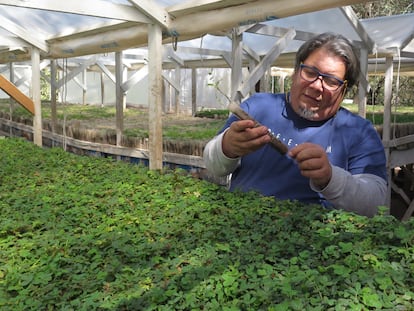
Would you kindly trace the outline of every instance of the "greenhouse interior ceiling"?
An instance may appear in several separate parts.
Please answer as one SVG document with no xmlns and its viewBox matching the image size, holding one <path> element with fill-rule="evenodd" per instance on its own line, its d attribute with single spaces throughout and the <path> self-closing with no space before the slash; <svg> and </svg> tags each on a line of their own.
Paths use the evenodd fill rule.
<svg viewBox="0 0 414 311">
<path fill-rule="evenodd" d="M 141 63 L 146 61 L 148 41 L 148 25 L 153 24 L 160 26 L 165 45 L 164 60 L 167 64 L 173 51 L 181 65 L 190 67 L 205 66 L 227 66 L 226 57 L 232 50 L 231 32 L 237 27 L 243 32 L 243 41 L 249 54 L 259 58 L 264 56 L 271 48 L 276 38 L 283 36 L 287 29 L 292 28 L 296 31 L 295 36 L 284 49 L 275 62 L 275 66 L 288 67 L 292 65 L 292 58 L 289 54 L 294 53 L 303 40 L 314 34 L 329 31 L 341 33 L 357 42 L 361 42 L 369 48 L 370 63 L 375 64 L 378 71 L 384 55 L 397 55 L 402 71 L 412 75 L 414 52 L 414 14 L 358 20 L 346 6 L 367 1 L 301 1 L 297 0 L 261 1 L 232 0 L 228 1 L 190 1 L 168 0 L 149 1 L 125 0 L 75 0 L 68 2 L 37 0 L 26 1 L 8 0 L 0 2 L 0 15 L 2 19 L 0 43 L 0 63 L 18 62 L 31 60 L 31 48 L 39 49 L 41 59 L 51 59 L 68 58 L 96 54 L 106 54 L 117 51 L 124 51 L 126 60 L 130 56 L 129 63 Z"/>
</svg>

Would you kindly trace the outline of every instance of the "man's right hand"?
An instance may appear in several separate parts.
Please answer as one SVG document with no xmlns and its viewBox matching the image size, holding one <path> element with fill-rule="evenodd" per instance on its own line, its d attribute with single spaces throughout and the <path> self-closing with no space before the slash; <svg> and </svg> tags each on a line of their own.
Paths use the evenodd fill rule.
<svg viewBox="0 0 414 311">
<path fill-rule="evenodd" d="M 270 142 L 270 137 L 268 134 L 268 128 L 264 126 L 260 126 L 256 127 L 254 121 L 248 120 L 242 120 L 238 121 L 234 121 L 229 128 L 225 133 L 223 137 L 222 144 L 222 148 L 224 155 L 230 158 L 235 158 L 243 156 L 252 152 L 260 148 L 264 145 Z"/>
</svg>

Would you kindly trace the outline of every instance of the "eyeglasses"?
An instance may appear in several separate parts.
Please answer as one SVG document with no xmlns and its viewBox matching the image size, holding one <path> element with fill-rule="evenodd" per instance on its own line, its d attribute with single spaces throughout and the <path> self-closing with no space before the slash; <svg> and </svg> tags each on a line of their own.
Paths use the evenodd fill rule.
<svg viewBox="0 0 414 311">
<path fill-rule="evenodd" d="M 332 75 L 322 73 L 313 67 L 304 64 L 300 64 L 300 75 L 305 81 L 309 82 L 313 82 L 320 78 L 321 77 L 322 84 L 324 88 L 330 91 L 335 91 L 341 87 L 343 85 L 347 83 L 347 81 L 340 80 L 340 79 Z"/>
</svg>

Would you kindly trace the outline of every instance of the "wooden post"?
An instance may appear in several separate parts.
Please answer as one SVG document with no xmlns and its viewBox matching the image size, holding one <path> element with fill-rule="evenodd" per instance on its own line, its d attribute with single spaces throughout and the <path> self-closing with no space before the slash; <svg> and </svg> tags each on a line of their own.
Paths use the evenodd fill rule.
<svg viewBox="0 0 414 311">
<path fill-rule="evenodd" d="M 116 87 L 116 145 L 121 146 L 122 137 L 123 129 L 123 119 L 124 101 L 125 95 L 123 91 L 121 86 L 123 82 L 123 71 L 122 56 L 122 52 L 117 52 L 115 53 Z"/>
<path fill-rule="evenodd" d="M 391 205 L 391 169 L 389 161 L 390 155 L 390 148 L 389 144 L 391 137 L 391 115 L 392 111 L 391 107 L 392 103 L 392 94 L 393 72 L 393 60 L 392 56 L 388 56 L 386 59 L 385 80 L 384 83 L 384 108 L 383 127 L 382 140 L 385 146 L 386 157 L 387 159 L 388 185 L 386 204 L 390 209 Z"/>
<path fill-rule="evenodd" d="M 163 149 L 162 130 L 162 98 L 161 94 L 162 88 L 162 34 L 160 25 L 150 24 L 148 26 L 148 47 L 149 63 L 148 61 L 149 69 L 149 168 L 152 170 L 161 170 L 162 168 Z"/>
<path fill-rule="evenodd" d="M 192 108 L 192 116 L 195 116 L 197 112 L 197 70 L 196 68 L 192 68 L 191 71 L 191 77 L 192 81 L 191 82 Z"/>
<path fill-rule="evenodd" d="M 281 73 L 279 76 L 279 88 L 281 93 L 284 93 L 285 91 L 285 81 L 286 75 L 285 73 Z"/>
<path fill-rule="evenodd" d="M 100 74 L 100 78 L 101 94 L 101 107 L 104 107 L 104 99 L 105 95 L 104 78 L 104 74 L 102 71 Z"/>
<path fill-rule="evenodd" d="M 14 83 L 15 76 L 14 69 L 14 64 L 15 63 L 11 62 L 9 64 L 9 74 L 11 83 Z M 10 121 L 13 121 L 14 106 L 14 102 L 11 96 L 10 99 L 10 103 L 9 110 L 10 118 L 9 116 Z M 9 127 L 9 134 L 11 138 L 13 133 L 12 127 Z"/>
<path fill-rule="evenodd" d="M 33 47 L 31 51 L 32 75 L 32 99 L 34 104 L 34 108 L 33 128 L 34 132 L 33 141 L 37 146 L 42 146 L 42 125 L 41 108 L 40 75 L 40 53 L 38 48 Z"/>
<path fill-rule="evenodd" d="M 123 95 L 122 100 L 122 104 L 123 110 L 124 112 L 127 108 L 127 98 L 126 98 L 128 90 L 127 91 L 124 87 L 124 81 L 127 81 L 128 79 L 128 70 L 127 66 L 122 66 L 123 70 L 122 71 L 122 80 L 123 82 L 121 86 L 121 90 Z M 122 56 L 121 60 L 122 62 L 122 58 L 123 58 Z"/>
<path fill-rule="evenodd" d="M 167 81 L 164 77 L 162 80 L 162 111 L 163 113 L 168 112 L 169 108 L 169 86 L 168 79 Z M 168 75 L 168 71 L 163 75 Z"/>
<path fill-rule="evenodd" d="M 87 71 L 85 68 L 82 72 L 82 104 L 85 105 L 86 103 L 86 93 L 87 87 L 86 89 L 87 77 Z"/>
<path fill-rule="evenodd" d="M 175 111 L 176 115 L 179 115 L 180 113 L 180 91 L 177 89 L 173 88 L 174 99 Z M 177 86 L 182 85 L 180 84 L 181 78 L 181 68 L 179 64 L 176 64 L 175 67 L 174 74 L 175 82 Z"/>
<path fill-rule="evenodd" d="M 57 65 L 56 60 L 51 60 L 50 66 L 51 76 L 51 121 L 52 133 L 56 133 L 57 119 L 57 89 L 56 85 L 57 79 Z"/>
<path fill-rule="evenodd" d="M 232 33 L 232 55 L 231 78 L 231 99 L 235 101 L 240 104 L 242 97 L 237 91 L 242 81 L 242 36 L 243 35 L 239 34 L 238 28 L 233 28 Z"/>
<path fill-rule="evenodd" d="M 358 88 L 358 113 L 361 117 L 366 118 L 366 104 L 367 100 L 366 96 L 367 90 L 363 85 L 361 82 Z M 366 48 L 361 48 L 360 53 L 360 61 L 361 77 L 365 77 L 366 80 L 368 76 L 367 72 L 368 70 L 368 52 Z"/>
</svg>

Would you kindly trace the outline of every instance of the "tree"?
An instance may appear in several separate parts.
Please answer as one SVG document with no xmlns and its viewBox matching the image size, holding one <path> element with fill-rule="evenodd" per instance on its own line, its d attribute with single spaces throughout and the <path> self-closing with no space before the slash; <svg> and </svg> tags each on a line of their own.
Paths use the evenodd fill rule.
<svg viewBox="0 0 414 311">
<path fill-rule="evenodd" d="M 414 12 L 414 2 L 411 0 L 383 0 L 381 1 L 367 2 L 367 3 L 352 5 L 353 8 L 358 17 L 363 19 L 377 17 L 382 16 L 386 16 L 402 14 L 410 13 Z"/>
</svg>

